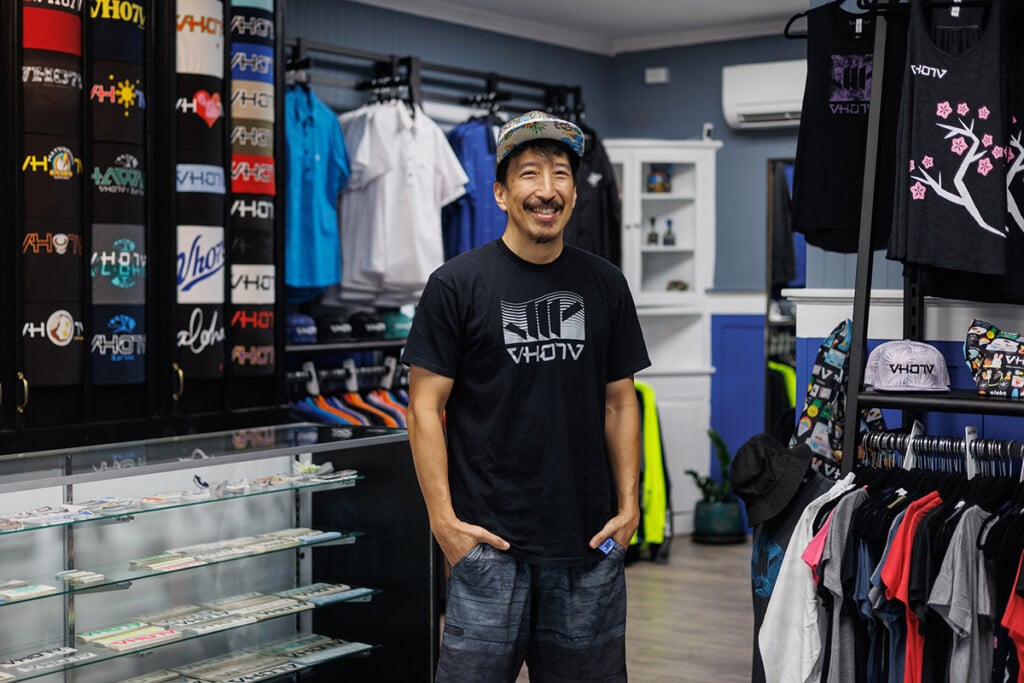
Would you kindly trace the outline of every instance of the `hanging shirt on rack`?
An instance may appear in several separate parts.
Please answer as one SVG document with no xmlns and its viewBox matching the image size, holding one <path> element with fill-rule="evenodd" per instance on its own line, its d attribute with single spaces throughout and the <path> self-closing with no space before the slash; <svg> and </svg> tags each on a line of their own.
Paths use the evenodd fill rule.
<svg viewBox="0 0 1024 683">
<path fill-rule="evenodd" d="M 807 12 L 807 73 L 794 168 L 792 226 L 794 232 L 803 233 L 808 243 L 830 251 L 851 253 L 857 251 L 861 212 L 865 154 L 872 85 L 879 81 L 873 78 L 874 62 L 873 54 L 876 18 L 870 13 L 850 13 L 840 8 L 840 3 L 830 2 Z M 871 248 L 879 249 L 885 246 L 892 219 L 892 171 L 895 161 L 898 102 L 905 56 L 906 25 L 894 17 L 887 25 L 882 104 L 880 116 Z"/>
<path fill-rule="evenodd" d="M 333 112 L 307 87 L 293 86 L 288 88 L 285 99 L 285 115 L 287 167 L 285 242 L 285 283 L 290 287 L 324 287 L 341 281 L 341 263 L 336 205 L 339 193 L 344 187 L 350 173 L 347 152 L 341 129 Z"/>
<path fill-rule="evenodd" d="M 927 2 L 910 2 L 907 69 L 901 102 L 895 212 L 888 257 L 911 264 L 976 274 L 1002 275 L 1007 272 L 1006 184 L 1008 160 L 1017 155 L 1008 136 L 1006 94 L 1002 76 L 1004 48 L 1003 0 L 993 0 L 988 7 L 929 8 Z"/>
<path fill-rule="evenodd" d="M 476 118 L 461 124 L 449 131 L 447 138 L 469 179 L 464 195 L 446 206 L 443 211 L 443 225 L 445 258 L 449 259 L 460 253 L 487 243 L 501 236 L 506 225 L 506 215 L 496 204 L 493 193 L 493 185 L 495 178 L 495 130 L 488 118 Z"/>
<path fill-rule="evenodd" d="M 972 506 L 963 513 L 956 527 L 928 602 L 953 629 L 954 640 L 948 663 L 949 680 L 977 683 L 991 680 L 993 631 L 992 626 L 993 609 L 983 557 L 977 550 L 976 543 L 986 514 L 980 507 Z"/>
<path fill-rule="evenodd" d="M 852 487 L 854 475 L 850 474 L 837 482 L 824 494 L 810 503 L 801 514 L 792 534 L 781 566 L 776 584 L 765 613 L 764 621 L 758 635 L 758 643 L 767 681 L 802 681 L 815 680 L 820 674 L 824 621 L 824 615 L 816 599 L 815 586 L 808 569 L 801 557 L 802 552 L 813 537 L 813 520 L 822 506 L 841 495 Z"/>
<path fill-rule="evenodd" d="M 351 146 L 354 172 L 342 198 L 341 227 L 344 268 L 340 297 L 344 300 L 374 300 L 377 305 L 395 307 L 416 302 L 430 274 L 444 262 L 441 222 L 441 208 L 463 195 L 468 179 L 443 132 L 418 106 L 414 112 L 403 102 L 393 101 L 362 107 L 339 117 L 345 137 Z"/>
<path fill-rule="evenodd" d="M 577 202 L 564 231 L 565 242 L 603 257 L 616 265 L 621 266 L 621 227 L 622 207 L 616 177 L 610 160 L 600 139 L 595 131 L 581 122 L 577 122 L 585 136 L 584 154 L 577 177 Z"/>
</svg>

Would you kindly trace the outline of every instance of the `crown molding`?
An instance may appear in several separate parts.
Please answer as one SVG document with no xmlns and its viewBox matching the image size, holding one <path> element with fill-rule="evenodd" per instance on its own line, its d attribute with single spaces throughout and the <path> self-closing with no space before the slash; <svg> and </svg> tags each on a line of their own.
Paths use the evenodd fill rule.
<svg viewBox="0 0 1024 683">
<path fill-rule="evenodd" d="M 605 37 L 589 33 L 568 30 L 545 23 L 530 21 L 449 3 L 442 0 L 418 0 L 414 4 L 404 0 L 351 0 L 358 3 L 490 31 L 607 56 L 613 55 L 613 41 Z"/>
<path fill-rule="evenodd" d="M 726 25 L 710 26 L 684 31 L 612 40 L 612 54 L 616 54 L 668 48 L 781 34 L 781 29 L 789 15 L 777 18 L 763 19 L 744 22 L 732 22 Z"/>
</svg>

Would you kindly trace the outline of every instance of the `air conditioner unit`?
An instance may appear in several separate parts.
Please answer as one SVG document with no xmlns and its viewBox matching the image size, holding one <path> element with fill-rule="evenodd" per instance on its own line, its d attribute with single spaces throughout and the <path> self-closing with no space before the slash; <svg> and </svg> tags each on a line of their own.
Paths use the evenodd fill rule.
<svg viewBox="0 0 1024 683">
<path fill-rule="evenodd" d="M 722 102 L 724 117 L 732 128 L 761 128 L 791 126 L 799 125 L 806 75 L 806 60 L 789 60 L 722 67 Z"/>
</svg>

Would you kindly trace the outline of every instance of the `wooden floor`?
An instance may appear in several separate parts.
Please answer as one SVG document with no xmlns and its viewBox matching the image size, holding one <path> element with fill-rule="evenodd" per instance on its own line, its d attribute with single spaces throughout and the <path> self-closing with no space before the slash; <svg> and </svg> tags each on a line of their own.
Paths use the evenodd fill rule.
<svg viewBox="0 0 1024 683">
<path fill-rule="evenodd" d="M 750 683 L 753 623 L 750 586 L 750 543 L 719 546 L 695 544 L 686 536 L 676 536 L 673 542 L 669 563 L 664 565 L 638 561 L 627 568 L 628 613 L 627 620 L 627 663 L 630 681 L 638 683 Z M 517 681 L 528 681 L 528 672 L 524 669 Z"/>
</svg>

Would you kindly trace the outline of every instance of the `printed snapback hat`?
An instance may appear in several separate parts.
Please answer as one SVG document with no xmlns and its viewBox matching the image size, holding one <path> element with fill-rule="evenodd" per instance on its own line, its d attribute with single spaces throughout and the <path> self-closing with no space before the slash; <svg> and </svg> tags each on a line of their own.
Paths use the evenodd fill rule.
<svg viewBox="0 0 1024 683">
<path fill-rule="evenodd" d="M 528 141 L 536 139 L 549 139 L 566 144 L 581 160 L 584 152 L 584 137 L 580 128 L 572 123 L 541 111 L 530 111 L 505 123 L 500 130 L 496 146 L 495 168 L 518 146 Z"/>
<path fill-rule="evenodd" d="M 946 360 L 935 347 L 925 343 L 909 340 L 898 340 L 883 343 L 874 349 L 868 357 L 864 382 L 878 391 L 922 391 L 937 392 L 948 391 L 950 382 Z"/>
</svg>

